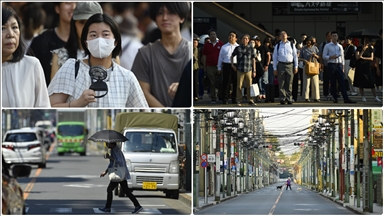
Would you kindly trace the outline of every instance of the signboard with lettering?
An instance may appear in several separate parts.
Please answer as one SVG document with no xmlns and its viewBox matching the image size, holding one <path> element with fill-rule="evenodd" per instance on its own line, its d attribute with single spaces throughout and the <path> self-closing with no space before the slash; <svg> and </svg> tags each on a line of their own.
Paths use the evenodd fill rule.
<svg viewBox="0 0 384 216">
<path fill-rule="evenodd" d="M 360 7 L 358 2 L 283 2 L 279 2 L 277 3 L 272 3 L 272 10 L 273 15 L 311 15 L 332 14 L 355 14 L 360 11 Z"/>
</svg>

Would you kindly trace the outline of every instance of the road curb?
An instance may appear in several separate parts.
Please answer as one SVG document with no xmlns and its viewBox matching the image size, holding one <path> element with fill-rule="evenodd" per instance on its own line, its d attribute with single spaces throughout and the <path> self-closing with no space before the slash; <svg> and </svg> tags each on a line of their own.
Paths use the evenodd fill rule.
<svg viewBox="0 0 384 216">
<path fill-rule="evenodd" d="M 359 210 L 352 207 L 348 204 L 346 204 L 340 201 L 336 200 L 332 197 L 327 196 L 321 193 L 318 193 L 322 196 L 340 205 L 341 206 L 342 206 L 358 214 L 362 215 L 366 215 L 367 213 L 362 212 Z"/>
<path fill-rule="evenodd" d="M 179 196 L 179 200 L 190 207 L 191 207 L 192 203 L 191 205 L 192 201 L 191 196 L 187 194 L 180 193 Z"/>
<path fill-rule="evenodd" d="M 199 207 L 194 207 L 193 209 L 193 213 L 195 213 L 208 207 L 211 206 L 218 204 L 231 199 L 236 197 L 239 195 L 234 195 L 229 197 L 223 198 L 223 199 L 219 201 L 215 201 L 211 203 L 209 203 L 203 206 Z"/>
</svg>

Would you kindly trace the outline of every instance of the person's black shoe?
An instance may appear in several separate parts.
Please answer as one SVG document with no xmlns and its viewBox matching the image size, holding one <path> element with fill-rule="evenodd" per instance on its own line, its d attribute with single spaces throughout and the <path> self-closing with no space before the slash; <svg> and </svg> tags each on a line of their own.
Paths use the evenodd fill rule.
<svg viewBox="0 0 384 216">
<path fill-rule="evenodd" d="M 292 105 L 294 103 L 292 101 L 288 100 L 287 103 L 288 105 Z"/>
<path fill-rule="evenodd" d="M 99 208 L 100 211 L 106 212 L 110 213 L 111 211 L 111 209 L 109 208 Z"/>
<path fill-rule="evenodd" d="M 357 102 L 350 99 L 346 99 L 348 100 L 344 100 L 344 103 L 348 103 L 352 104 L 357 103 Z"/>
<path fill-rule="evenodd" d="M 282 105 L 286 104 L 286 101 L 280 101 L 281 106 Z"/>
<path fill-rule="evenodd" d="M 320 100 L 319 99 L 315 99 L 314 102 L 320 102 Z"/>
<path fill-rule="evenodd" d="M 333 100 L 333 103 L 338 103 L 338 99 L 337 98 Z"/>
<path fill-rule="evenodd" d="M 137 206 L 136 208 L 135 206 L 135 210 L 131 213 L 133 214 L 137 214 L 142 210 L 143 210 L 142 206 Z"/>
<path fill-rule="evenodd" d="M 249 101 L 248 104 L 252 106 L 256 106 L 257 104 L 252 101 Z"/>
</svg>

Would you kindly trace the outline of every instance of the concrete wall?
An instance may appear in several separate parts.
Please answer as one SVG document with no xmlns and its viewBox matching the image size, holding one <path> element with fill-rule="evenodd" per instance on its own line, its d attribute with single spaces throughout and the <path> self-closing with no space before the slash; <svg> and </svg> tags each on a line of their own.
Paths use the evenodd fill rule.
<svg viewBox="0 0 384 216">
<path fill-rule="evenodd" d="M 243 17 L 256 25 L 259 23 L 265 26 L 268 32 L 274 34 L 275 29 L 285 30 L 289 35 L 297 40 L 300 40 L 300 36 L 304 31 L 307 35 L 316 36 L 318 43 L 319 43 L 325 39 L 325 33 L 328 31 L 332 31 L 336 30 L 336 22 L 345 22 L 346 35 L 347 34 L 352 31 L 364 28 L 376 29 L 380 30 L 383 26 L 382 20 L 383 18 L 383 5 L 381 2 L 367 3 L 360 3 L 363 4 L 368 4 L 363 7 L 368 7 L 371 13 L 367 14 L 360 12 L 358 14 L 346 15 L 302 15 L 280 16 L 272 16 L 272 3 L 267 2 L 239 3 L 227 3 L 222 2 L 221 4 L 235 13 Z M 228 32 L 232 30 L 237 31 L 239 36 L 245 33 L 249 33 L 252 37 L 255 33 L 249 32 L 241 32 L 241 29 L 227 25 L 224 20 L 217 19 L 217 28 L 218 38 L 222 39 L 224 42 L 227 41 Z M 194 17 L 214 17 L 194 6 L 193 11 Z M 198 4 L 196 1 L 194 4 Z"/>
</svg>

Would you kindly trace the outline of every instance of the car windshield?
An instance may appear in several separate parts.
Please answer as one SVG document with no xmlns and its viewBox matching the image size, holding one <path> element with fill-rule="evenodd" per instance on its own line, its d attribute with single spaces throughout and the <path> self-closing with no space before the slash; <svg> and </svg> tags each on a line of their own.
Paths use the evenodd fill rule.
<svg viewBox="0 0 384 216">
<path fill-rule="evenodd" d="M 127 132 L 125 136 L 129 139 L 124 144 L 123 152 L 143 152 L 164 153 L 176 153 L 177 150 L 176 145 L 175 137 L 173 133 L 146 132 Z"/>
<path fill-rule="evenodd" d="M 84 127 L 81 125 L 62 125 L 58 127 L 58 135 L 65 136 L 79 136 L 84 134 Z"/>
<path fill-rule="evenodd" d="M 9 142 L 27 142 L 34 141 L 38 140 L 36 134 L 34 133 L 10 133 L 12 134 L 7 134 L 4 141 Z"/>
</svg>

